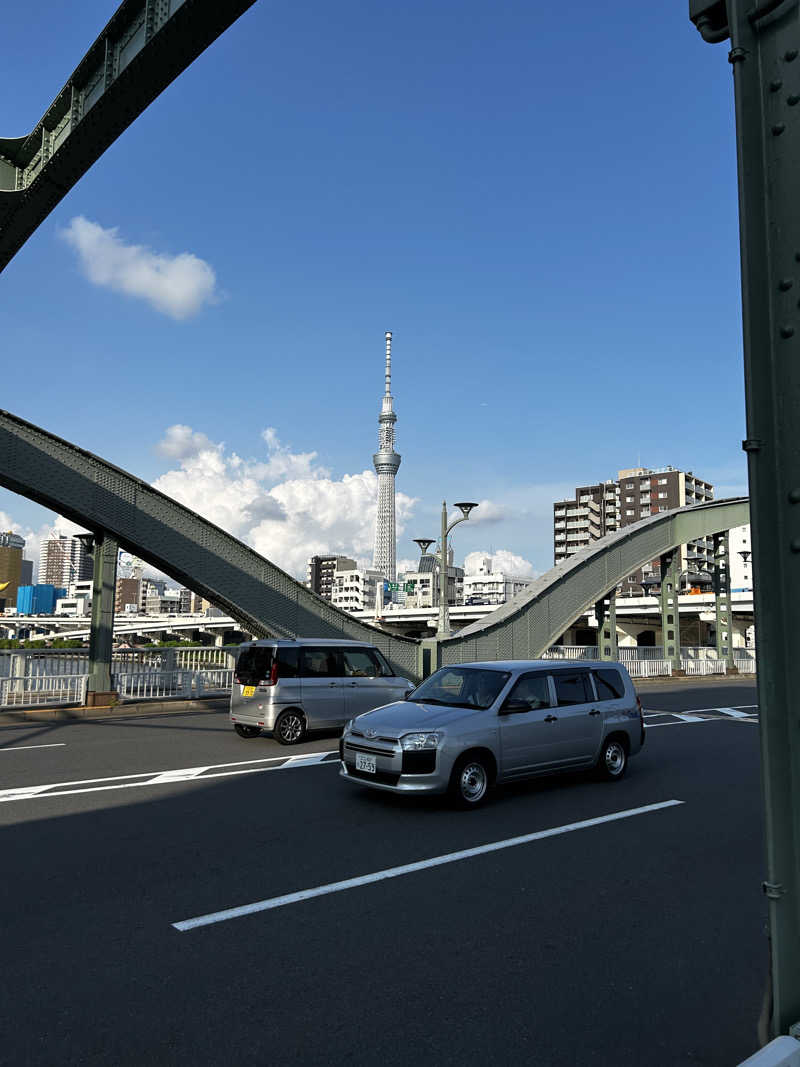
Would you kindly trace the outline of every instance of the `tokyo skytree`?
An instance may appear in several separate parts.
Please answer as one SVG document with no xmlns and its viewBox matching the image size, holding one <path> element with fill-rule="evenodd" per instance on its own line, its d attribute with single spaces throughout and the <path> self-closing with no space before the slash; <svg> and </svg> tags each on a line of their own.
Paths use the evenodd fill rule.
<svg viewBox="0 0 800 1067">
<path fill-rule="evenodd" d="M 393 408 L 393 398 L 391 394 L 391 332 L 385 332 L 385 388 L 379 420 L 379 449 L 373 456 L 373 462 L 378 478 L 378 498 L 373 567 L 382 573 L 387 580 L 394 581 L 396 577 L 395 485 L 395 477 L 401 462 L 401 456 L 394 451 L 394 424 L 398 420 Z"/>
</svg>

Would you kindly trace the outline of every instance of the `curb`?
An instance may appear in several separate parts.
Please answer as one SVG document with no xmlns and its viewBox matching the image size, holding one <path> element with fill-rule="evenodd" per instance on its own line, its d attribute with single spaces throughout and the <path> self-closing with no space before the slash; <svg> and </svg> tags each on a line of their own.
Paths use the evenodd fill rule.
<svg viewBox="0 0 800 1067">
<path fill-rule="evenodd" d="M 111 707 L 95 707 L 81 706 L 66 708 L 57 706 L 44 708 L 22 709 L 18 711 L 5 711 L 0 714 L 0 727 L 39 723 L 78 722 L 149 716 L 153 715 L 178 714 L 217 713 L 228 710 L 229 700 L 223 697 L 200 700 L 154 701 L 129 702 Z"/>
<path fill-rule="evenodd" d="M 793 1037 L 784 1035 L 773 1040 L 758 1052 L 740 1063 L 738 1067 L 781 1067 L 800 1067 L 800 1042 Z"/>
</svg>

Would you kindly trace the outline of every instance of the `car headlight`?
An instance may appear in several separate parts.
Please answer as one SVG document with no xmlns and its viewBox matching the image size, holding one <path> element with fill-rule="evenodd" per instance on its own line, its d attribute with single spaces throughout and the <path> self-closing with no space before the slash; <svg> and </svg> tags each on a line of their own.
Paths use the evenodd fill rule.
<svg viewBox="0 0 800 1067">
<path fill-rule="evenodd" d="M 408 751 L 413 751 L 427 749 L 435 749 L 442 738 L 442 734 L 437 732 L 419 732 L 405 735 L 400 739 L 401 749 Z"/>
</svg>

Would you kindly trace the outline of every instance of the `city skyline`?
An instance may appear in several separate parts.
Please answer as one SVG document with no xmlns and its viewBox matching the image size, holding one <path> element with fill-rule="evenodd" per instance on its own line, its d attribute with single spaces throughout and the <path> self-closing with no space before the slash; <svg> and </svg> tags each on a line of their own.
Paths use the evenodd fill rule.
<svg viewBox="0 0 800 1067">
<path fill-rule="evenodd" d="M 415 3 L 400 12 L 345 6 L 334 20 L 322 5 L 270 15 L 258 4 L 168 89 L 83 178 L 3 273 L 6 298 L 0 317 L 10 353 L 4 406 L 172 492 L 297 575 L 313 552 L 341 549 L 369 561 L 372 551 L 373 444 L 374 338 L 390 322 L 405 356 L 395 380 L 402 401 L 404 457 L 398 487 L 398 556 L 413 560 L 412 538 L 437 531 L 440 499 L 478 499 L 482 506 L 455 536 L 458 558 L 497 546 L 542 571 L 550 567 L 551 505 L 578 483 L 636 463 L 701 468 L 722 497 L 746 492 L 735 188 L 731 106 L 726 79 L 709 78 L 709 67 L 726 61 L 705 47 L 680 10 L 647 10 L 631 2 L 609 14 L 587 4 L 568 38 L 556 12 L 534 14 L 520 2 L 490 16 L 477 5 L 436 11 Z M 51 0 L 36 10 L 14 9 L 8 27 L 10 93 L 1 116 L 5 136 L 29 130 L 116 5 L 92 0 L 59 35 L 38 34 L 38 21 L 59 11 Z M 243 195 L 232 198 L 206 160 L 208 122 L 242 137 L 261 117 L 252 111 L 258 98 L 280 101 L 235 179 Z M 1 494 L 0 523 L 35 536 L 52 516 L 5 491 Z M 683 388 L 675 405 L 663 403 L 648 380 L 659 365 Z M 256 41 L 269 40 L 269 63 L 258 62 L 257 92 L 238 75 L 252 60 Z M 78 383 L 97 379 L 125 403 L 97 407 Z M 576 76 L 555 94 L 558 54 L 575 56 Z M 551 58 L 531 67 L 528 42 L 535 37 Z M 213 84 L 217 87 L 202 122 L 193 102 Z M 603 80 L 592 76 L 598 44 L 609 59 Z M 41 63 L 24 63 L 25 46 L 35 35 Z M 324 26 L 326 39 L 305 33 L 309 16 Z M 648 83 L 647 107 L 627 86 Z M 680 83 L 672 77 L 675 51 L 683 57 Z M 386 65 L 415 76 L 385 80 Z M 157 159 L 159 183 L 145 180 Z M 61 338 L 71 337 L 67 365 Z"/>
</svg>

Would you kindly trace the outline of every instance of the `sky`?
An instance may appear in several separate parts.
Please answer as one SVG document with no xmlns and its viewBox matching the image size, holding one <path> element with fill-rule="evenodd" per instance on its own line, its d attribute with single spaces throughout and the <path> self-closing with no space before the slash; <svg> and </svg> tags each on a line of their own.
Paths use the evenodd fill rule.
<svg viewBox="0 0 800 1067">
<path fill-rule="evenodd" d="M 146 110 L 67 195 L 0 276 L 1 407 L 104 457 L 207 516 L 298 577 L 311 553 L 336 551 L 371 560 L 377 485 L 372 465 L 383 382 L 384 331 L 392 330 L 396 424 L 398 560 L 415 559 L 414 537 L 437 536 L 442 501 L 477 500 L 481 506 L 452 535 L 457 560 L 492 552 L 497 566 L 535 574 L 552 566 L 552 501 L 634 465 L 684 468 L 714 483 L 717 497 L 747 493 L 733 95 L 726 45 L 707 46 L 688 20 L 687 3 L 578 0 L 568 7 L 517 0 L 409 0 L 401 6 L 354 0 L 283 5 L 259 0 Z M 5 14 L 0 136 L 20 136 L 32 129 L 117 6 L 113 1 L 87 0 L 66 10 L 54 0 L 14 6 Z M 0 489 L 0 528 L 24 533 L 31 551 L 57 517 L 23 498 Z"/>
</svg>

